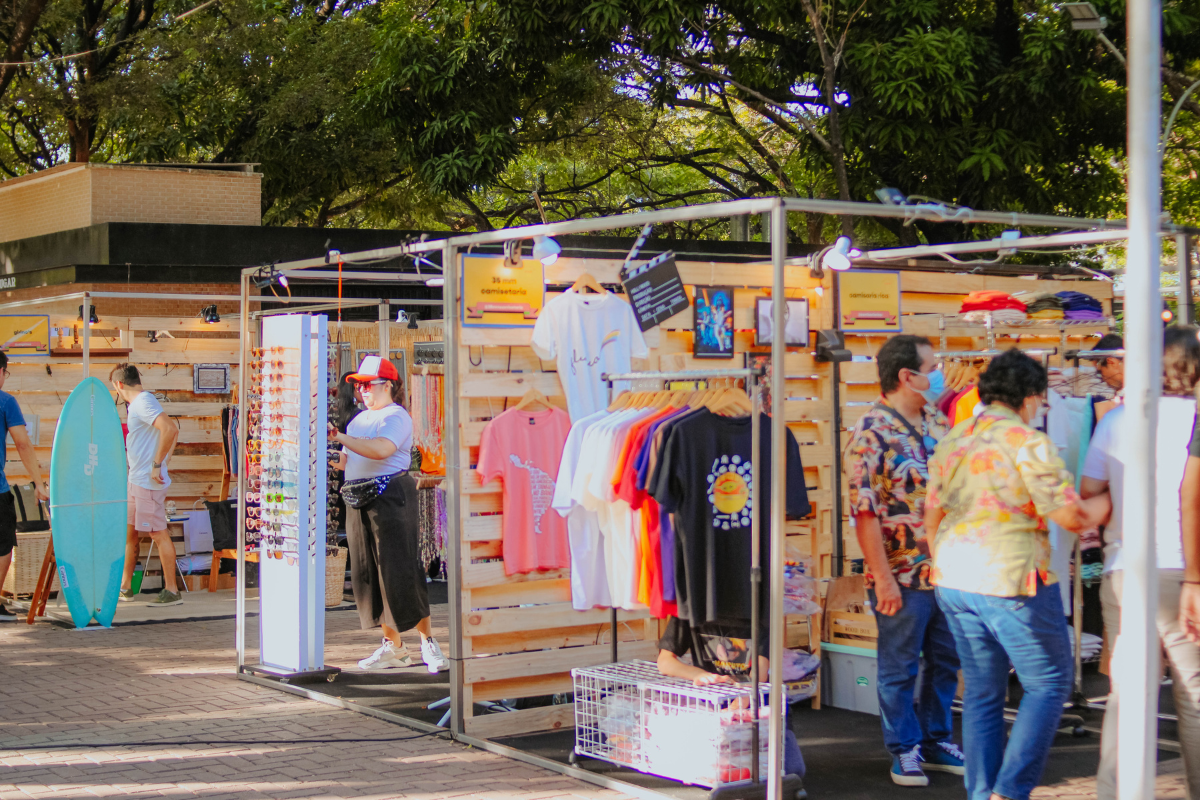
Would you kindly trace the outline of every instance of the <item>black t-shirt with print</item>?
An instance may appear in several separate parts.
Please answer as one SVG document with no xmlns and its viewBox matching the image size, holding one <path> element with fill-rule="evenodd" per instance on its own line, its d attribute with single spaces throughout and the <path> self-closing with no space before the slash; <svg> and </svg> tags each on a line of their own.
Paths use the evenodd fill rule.
<svg viewBox="0 0 1200 800">
<path fill-rule="evenodd" d="M 749 644 L 748 638 L 751 626 L 748 620 L 739 624 L 723 625 L 709 622 L 693 628 L 687 621 L 671 617 L 658 643 L 659 649 L 668 651 L 679 657 L 691 654 L 695 665 L 709 672 L 746 679 L 750 677 Z M 763 634 L 755 646 L 761 656 L 767 657 L 769 653 L 769 641 Z"/>
<path fill-rule="evenodd" d="M 750 587 L 751 561 L 751 514 L 758 498 L 761 539 L 760 559 L 766 576 L 769 561 L 772 458 L 769 416 L 760 416 L 760 478 L 763 490 L 752 499 L 751 424 L 749 417 L 730 418 L 703 411 L 676 425 L 664 447 L 653 496 L 676 520 L 676 585 L 680 616 L 695 625 L 709 622 L 736 623 L 751 618 Z M 786 452 L 787 516 L 794 519 L 811 513 L 799 451 L 794 435 L 788 430 Z M 768 612 L 768 583 L 764 580 L 761 593 L 760 613 Z"/>
</svg>

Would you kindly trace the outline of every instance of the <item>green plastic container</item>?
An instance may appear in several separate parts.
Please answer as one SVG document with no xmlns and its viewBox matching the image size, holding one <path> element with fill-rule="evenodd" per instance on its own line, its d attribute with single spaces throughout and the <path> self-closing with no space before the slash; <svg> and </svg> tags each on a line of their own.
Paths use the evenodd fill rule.
<svg viewBox="0 0 1200 800">
<path fill-rule="evenodd" d="M 131 582 L 131 592 L 136 595 L 140 593 L 144 574 L 144 569 L 143 565 L 139 563 L 135 567 Z"/>
</svg>

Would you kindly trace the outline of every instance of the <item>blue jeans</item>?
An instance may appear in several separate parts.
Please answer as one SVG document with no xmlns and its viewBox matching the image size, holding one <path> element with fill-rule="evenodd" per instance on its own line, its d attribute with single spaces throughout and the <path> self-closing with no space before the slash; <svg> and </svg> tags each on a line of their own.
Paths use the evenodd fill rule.
<svg viewBox="0 0 1200 800">
<path fill-rule="evenodd" d="M 877 685 L 884 742 L 889 752 L 896 754 L 910 751 L 918 744 L 933 746 L 952 737 L 952 704 L 957 689 L 959 662 L 953 635 L 932 591 L 911 589 L 901 586 L 903 606 L 894 616 L 875 614 L 878 631 Z M 918 696 L 916 686 L 919 663 L 922 667 L 922 682 Z M 867 591 L 873 608 L 877 608 L 876 592 L 872 589 Z"/>
<path fill-rule="evenodd" d="M 788 774 L 803 778 L 807 769 L 795 735 L 790 726 L 785 730 L 784 753 L 784 774 Z"/>
<path fill-rule="evenodd" d="M 993 792 L 1014 800 L 1027 800 L 1039 782 L 1073 681 L 1073 663 L 1059 587 L 1038 584 L 1036 597 L 996 597 L 939 587 L 936 593 L 955 637 L 965 679 L 963 722 L 966 763 L 965 782 L 969 800 L 987 800 Z M 1025 691 L 1006 745 L 1004 710 L 1010 661 Z"/>
</svg>

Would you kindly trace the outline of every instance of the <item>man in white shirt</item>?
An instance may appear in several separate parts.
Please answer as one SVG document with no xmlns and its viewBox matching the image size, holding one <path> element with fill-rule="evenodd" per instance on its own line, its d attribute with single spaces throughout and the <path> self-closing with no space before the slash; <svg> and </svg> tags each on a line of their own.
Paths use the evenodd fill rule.
<svg viewBox="0 0 1200 800">
<path fill-rule="evenodd" d="M 165 412 L 154 395 L 143 389 L 137 367 L 124 363 L 116 366 L 109 376 L 118 396 L 128 407 L 128 434 L 126 440 L 128 467 L 128 525 L 126 553 L 120 596 L 120 601 L 129 602 L 138 599 L 131 587 L 141 536 L 149 536 L 156 545 L 162 567 L 164 587 L 157 597 L 147 604 L 153 606 L 166 606 L 182 604 L 182 598 L 177 584 L 175 551 L 168 532 L 165 503 L 170 482 L 166 464 L 178 440 L 178 426 Z"/>
<path fill-rule="evenodd" d="M 1178 614 L 1185 582 L 1185 565 L 1181 526 L 1180 486 L 1189 456 L 1187 439 L 1180 432 L 1192 430 L 1197 409 L 1193 391 L 1200 371 L 1200 344 L 1195 327 L 1166 328 L 1163 351 L 1163 391 L 1159 403 L 1156 454 L 1156 531 L 1148 533 L 1155 537 L 1158 573 L 1159 599 L 1156 617 L 1158 635 L 1170 666 L 1181 746 L 1189 797 L 1200 796 L 1200 647 L 1188 639 Z M 1105 627 L 1115 651 L 1119 634 L 1123 568 L 1123 538 L 1149 535 L 1144 531 L 1123 531 L 1122 522 L 1124 474 L 1131 449 L 1139 444 L 1130 440 L 1124 420 L 1127 410 L 1123 403 L 1108 413 L 1097 426 L 1085 460 L 1081 488 L 1084 498 L 1110 491 L 1114 510 L 1105 532 L 1105 558 L 1101 597 Z M 1116 800 L 1118 705 L 1121 674 L 1114 669 L 1103 724 L 1100 765 L 1097 775 L 1097 795 L 1100 800 Z"/>
</svg>

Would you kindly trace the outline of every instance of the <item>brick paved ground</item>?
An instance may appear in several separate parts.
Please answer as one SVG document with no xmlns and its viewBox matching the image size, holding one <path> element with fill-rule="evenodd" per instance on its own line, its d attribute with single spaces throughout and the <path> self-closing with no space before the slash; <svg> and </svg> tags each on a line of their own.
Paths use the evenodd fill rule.
<svg viewBox="0 0 1200 800">
<path fill-rule="evenodd" d="M 229 674 L 234 661 L 232 620 L 162 624 L 80 632 L 49 625 L 0 624 L 0 800 L 39 798 L 87 798 L 117 795 L 215 800 L 382 798 L 621 798 L 619 794 L 436 737 L 382 742 L 416 735 L 408 729 L 240 681 Z M 368 654 L 379 643 L 374 633 L 360 631 L 353 611 L 327 614 L 327 657 L 330 663 L 348 664 Z M 1089 800 L 1095 797 L 1095 779 L 1079 778 L 1036 789 L 1034 800 Z M 1187 797 L 1178 760 L 1160 763 L 1157 797 L 1166 800 Z M 238 740 L 287 740 L 298 738 L 367 738 L 364 743 L 253 745 L 233 744 Z M 121 747 L 120 742 L 186 739 L 226 742 L 230 744 Z M 101 748 L 29 749 L 35 744 L 107 744 Z M 445 619 L 435 614 L 435 633 L 446 646 Z M 258 636 L 252 620 L 247 633 L 252 644 Z"/>
<path fill-rule="evenodd" d="M 439 738 L 416 738 L 405 741 L 328 744 L 243 745 L 238 744 L 120 747 L 119 742 L 195 739 L 210 741 L 345 738 L 391 739 L 416 735 L 411 730 L 234 679 L 230 673 L 234 659 L 232 620 L 122 627 L 107 631 L 75 631 L 49 625 L 2 624 L 0 634 L 0 800 L 117 796 L 254 800 L 269 798 L 621 798 L 620 794 Z M 379 641 L 370 633 L 358 631 L 354 612 L 328 614 L 331 662 L 344 664 L 369 654 Z M 48 744 L 108 744 L 101 748 L 19 749 Z"/>
</svg>

